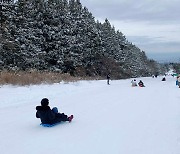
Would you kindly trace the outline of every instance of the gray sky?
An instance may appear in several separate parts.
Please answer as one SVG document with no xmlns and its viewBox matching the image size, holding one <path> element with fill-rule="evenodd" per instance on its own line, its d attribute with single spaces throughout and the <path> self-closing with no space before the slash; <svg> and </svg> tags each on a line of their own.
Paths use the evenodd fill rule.
<svg viewBox="0 0 180 154">
<path fill-rule="evenodd" d="M 145 51 L 147 55 L 156 60 L 156 55 L 162 55 L 161 60 L 164 54 L 164 60 L 168 60 L 168 58 L 173 57 L 180 60 L 180 0 L 81 0 L 82 5 L 87 7 L 96 19 L 102 22 L 107 18 L 114 27 L 119 30 L 125 35 L 128 40 L 140 48 L 140 49 Z"/>
</svg>

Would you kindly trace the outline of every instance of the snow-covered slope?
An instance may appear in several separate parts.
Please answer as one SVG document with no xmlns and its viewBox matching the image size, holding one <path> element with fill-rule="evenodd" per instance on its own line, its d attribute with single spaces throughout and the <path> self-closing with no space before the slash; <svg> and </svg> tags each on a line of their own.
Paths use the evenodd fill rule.
<svg viewBox="0 0 180 154">
<path fill-rule="evenodd" d="M 131 79 L 114 81 L 111 81 L 109 87 L 104 80 L 98 81 L 84 81 L 68 84 L 64 83 L 49 85 L 44 85 L 23 87 L 11 86 L 7 85 L 0 88 L 0 113 L 1 121 L 0 134 L 1 132 L 0 149 L 2 154 L 90 154 L 180 154 L 180 90 L 175 84 L 175 78 L 171 77 L 167 77 L 167 81 L 162 82 L 160 77 L 156 78 L 139 78 L 137 81 L 141 79 L 144 81 L 146 88 L 135 87 L 131 87 Z M 57 106 L 60 111 L 69 115 L 74 113 L 74 118 L 72 123 L 63 123 L 51 128 L 45 128 L 40 126 L 40 120 L 35 118 L 35 107 L 40 104 L 41 99 L 45 97 L 49 98 L 51 107 Z"/>
</svg>

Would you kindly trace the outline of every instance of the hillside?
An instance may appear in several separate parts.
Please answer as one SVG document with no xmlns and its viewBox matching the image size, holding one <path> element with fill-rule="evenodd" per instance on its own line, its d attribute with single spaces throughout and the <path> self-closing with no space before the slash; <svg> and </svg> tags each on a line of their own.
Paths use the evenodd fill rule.
<svg viewBox="0 0 180 154">
<path fill-rule="evenodd" d="M 1 86 L 0 91 L 0 103 L 1 125 L 0 130 L 1 134 L 0 147 L 2 154 L 50 154 L 48 153 L 59 154 L 120 154 L 179 154 L 180 148 L 180 119 L 180 105 L 179 100 L 180 96 L 179 89 L 175 84 L 175 78 L 169 76 L 166 82 L 161 82 L 162 77 L 154 78 L 138 78 L 137 81 L 142 80 L 145 84 L 145 88 L 135 87 L 131 88 L 131 79 L 110 81 L 111 85 L 107 85 L 105 80 L 97 81 L 81 81 L 67 84 L 65 83 L 59 83 L 51 85 L 44 85 L 23 87 L 7 85 Z M 39 125 L 41 121 L 34 116 L 36 112 L 35 107 L 40 104 L 41 99 L 45 97 L 49 98 L 51 107 L 57 106 L 60 111 L 69 115 L 74 114 L 74 120 L 70 123 L 63 123 L 51 128 L 45 128 Z"/>
<path fill-rule="evenodd" d="M 163 67 L 155 61 L 148 59 L 145 52 L 140 49 L 135 45 L 127 40 L 124 34 L 120 31 L 115 29 L 106 18 L 103 24 L 95 20 L 92 14 L 86 7 L 82 6 L 79 0 L 18 0 L 16 3 L 0 5 L 1 22 L 0 29 L 0 70 L 17 71 L 21 70 L 26 71 L 32 70 L 45 71 L 50 71 L 64 73 L 69 73 L 73 76 L 104 76 L 108 73 L 111 73 L 111 76 L 116 79 L 141 76 L 149 76 L 153 74 L 162 74 L 164 71 Z"/>
</svg>

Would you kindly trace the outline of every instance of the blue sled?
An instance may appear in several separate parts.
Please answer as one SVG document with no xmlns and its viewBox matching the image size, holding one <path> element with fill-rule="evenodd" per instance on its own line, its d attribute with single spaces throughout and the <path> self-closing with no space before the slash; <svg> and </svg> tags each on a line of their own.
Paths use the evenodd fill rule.
<svg viewBox="0 0 180 154">
<path fill-rule="evenodd" d="M 52 127 L 60 123 L 50 124 L 41 124 L 43 123 L 39 124 L 44 127 Z"/>
</svg>

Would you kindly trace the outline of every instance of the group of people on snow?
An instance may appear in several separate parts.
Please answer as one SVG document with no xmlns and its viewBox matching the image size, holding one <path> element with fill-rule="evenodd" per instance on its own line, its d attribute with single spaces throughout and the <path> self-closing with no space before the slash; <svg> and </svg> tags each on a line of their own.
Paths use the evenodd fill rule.
<svg viewBox="0 0 180 154">
<path fill-rule="evenodd" d="M 151 76 L 153 77 L 151 78 L 157 78 L 159 76 L 156 74 Z"/>
<path fill-rule="evenodd" d="M 132 87 L 136 87 L 137 86 L 141 87 L 145 87 L 145 86 L 142 80 L 139 81 L 137 85 L 136 79 L 132 80 L 131 83 Z"/>
<path fill-rule="evenodd" d="M 41 101 L 41 106 L 36 106 L 36 110 L 37 110 L 36 114 L 36 118 L 40 118 L 42 124 L 48 124 L 52 125 L 63 121 L 65 122 L 66 121 L 71 122 L 73 118 L 73 115 L 69 116 L 69 117 L 65 114 L 64 113 L 60 113 L 59 114 L 58 109 L 57 107 L 53 107 L 52 110 L 49 105 L 49 100 L 47 98 L 43 98 Z M 142 80 L 139 81 L 137 85 L 136 79 L 133 79 L 131 82 L 131 86 L 134 87 L 138 86 L 141 87 L 145 87 L 145 86 Z M 178 75 L 177 78 L 176 82 L 177 83 L 175 84 L 179 86 L 180 89 L 180 75 Z M 109 80 L 110 82 L 110 74 L 111 73 L 107 74 L 107 84 L 110 85 Z M 163 77 L 162 81 L 166 81 L 166 79 L 167 78 Z"/>
<path fill-rule="evenodd" d="M 136 80 L 137 79 L 135 79 L 131 81 L 132 87 L 138 86 L 141 87 L 145 87 L 144 83 L 143 83 L 141 79 L 137 85 Z M 110 73 L 108 73 L 106 77 L 107 77 L 107 84 L 110 85 Z"/>
</svg>

